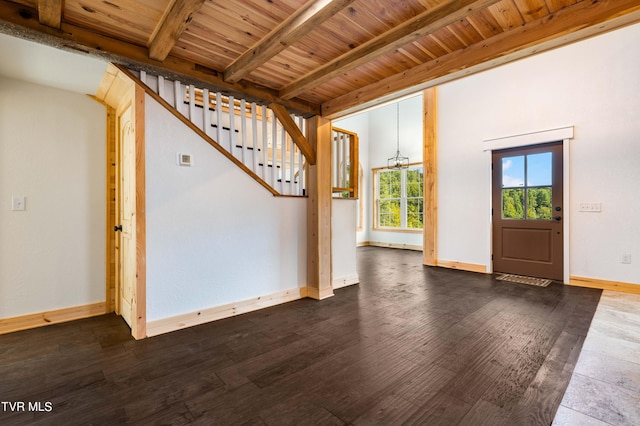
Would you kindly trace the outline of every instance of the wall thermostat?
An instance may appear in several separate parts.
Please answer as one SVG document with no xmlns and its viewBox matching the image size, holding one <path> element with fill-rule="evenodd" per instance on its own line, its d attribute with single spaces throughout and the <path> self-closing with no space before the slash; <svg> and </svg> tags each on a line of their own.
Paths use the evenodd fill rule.
<svg viewBox="0 0 640 426">
<path fill-rule="evenodd" d="M 192 164 L 192 159 L 190 154 L 186 154 L 178 153 L 177 156 L 177 164 L 180 166 L 190 167 Z"/>
</svg>

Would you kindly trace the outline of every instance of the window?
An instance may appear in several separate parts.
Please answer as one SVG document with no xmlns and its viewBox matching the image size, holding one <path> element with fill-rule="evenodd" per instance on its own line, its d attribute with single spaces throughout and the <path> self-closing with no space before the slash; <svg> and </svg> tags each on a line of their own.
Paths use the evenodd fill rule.
<svg viewBox="0 0 640 426">
<path fill-rule="evenodd" d="M 552 201 L 552 152 L 546 152 L 502 158 L 502 219 L 508 219 L 547 220 L 551 219 Z"/>
<path fill-rule="evenodd" d="M 349 131 L 336 128 L 332 128 L 332 162 L 333 166 L 332 175 L 332 187 L 333 197 L 338 198 L 358 198 L 359 175 L 358 172 L 361 169 L 358 162 L 358 138 L 357 134 Z"/>
<path fill-rule="evenodd" d="M 402 230 L 421 230 L 423 226 L 423 165 L 414 165 L 406 169 L 374 169 L 374 180 L 376 184 L 375 195 L 375 218 L 374 228 L 383 229 L 388 228 Z"/>
</svg>

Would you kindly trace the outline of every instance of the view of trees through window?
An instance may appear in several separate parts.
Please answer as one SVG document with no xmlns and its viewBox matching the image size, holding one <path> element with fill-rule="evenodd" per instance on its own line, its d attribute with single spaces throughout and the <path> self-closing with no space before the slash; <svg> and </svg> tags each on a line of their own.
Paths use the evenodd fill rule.
<svg viewBox="0 0 640 426">
<path fill-rule="evenodd" d="M 527 212 L 526 219 L 551 219 L 551 201 L 552 191 L 550 187 L 543 187 L 539 188 L 526 188 L 527 197 L 526 210 Z M 515 188 L 513 189 L 503 189 L 502 193 L 503 203 L 503 218 L 508 219 L 525 219 L 525 201 L 524 196 L 525 192 L 525 188 Z"/>
<path fill-rule="evenodd" d="M 396 228 L 423 229 L 423 168 L 419 166 L 400 170 L 382 170 L 378 172 L 378 226 L 383 227 Z"/>
<path fill-rule="evenodd" d="M 552 152 L 546 152 L 502 158 L 502 219 L 551 219 L 552 213 L 552 189 L 551 185 L 552 179 Z"/>
</svg>

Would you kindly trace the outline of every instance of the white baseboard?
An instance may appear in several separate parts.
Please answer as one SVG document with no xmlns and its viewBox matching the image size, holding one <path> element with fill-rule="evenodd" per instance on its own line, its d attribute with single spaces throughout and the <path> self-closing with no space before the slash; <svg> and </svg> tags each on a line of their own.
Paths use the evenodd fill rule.
<svg viewBox="0 0 640 426">
<path fill-rule="evenodd" d="M 360 283 L 359 282 L 359 277 L 357 273 L 351 275 L 335 278 L 333 279 L 332 283 L 333 289 L 337 289 Z"/>
</svg>

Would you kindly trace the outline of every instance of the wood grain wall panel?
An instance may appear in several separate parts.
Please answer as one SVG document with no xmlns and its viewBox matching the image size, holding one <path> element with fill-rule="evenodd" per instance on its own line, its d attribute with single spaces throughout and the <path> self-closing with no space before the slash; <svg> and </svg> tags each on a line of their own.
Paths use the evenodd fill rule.
<svg viewBox="0 0 640 426">
<path fill-rule="evenodd" d="M 512 0 L 504 0 L 489 7 L 488 9 L 492 14 L 495 19 L 504 31 L 524 24 L 524 20 Z"/>
<path fill-rule="evenodd" d="M 433 37 L 449 52 L 455 51 L 466 47 L 454 33 L 447 27 L 446 27 L 439 30 L 432 34 Z"/>
<path fill-rule="evenodd" d="M 487 39 L 504 31 L 504 30 L 493 14 L 487 9 L 486 9 L 479 12 L 468 17 L 467 19 L 472 26 L 481 34 L 484 39 Z"/>
<path fill-rule="evenodd" d="M 15 3 L 23 5 L 35 9 L 37 5 L 36 4 L 37 0 L 16 0 Z"/>
<path fill-rule="evenodd" d="M 550 13 L 549 9 L 546 4 L 544 0 L 514 0 L 514 4 L 516 5 L 520 12 L 525 22 L 529 22 L 538 19 L 547 15 Z"/>
<path fill-rule="evenodd" d="M 423 40 L 419 40 L 412 43 L 413 46 L 417 49 L 424 53 L 429 60 L 431 59 L 435 59 L 436 55 L 427 48 L 423 42 L 424 38 Z"/>
<path fill-rule="evenodd" d="M 99 33 L 142 46 L 146 46 L 165 10 L 170 5 L 170 0 L 151 0 L 110 2 L 98 0 L 86 0 L 78 1 L 66 0 L 64 4 L 64 21 L 84 27 Z"/>
<path fill-rule="evenodd" d="M 566 7 L 570 6 L 582 0 L 545 0 L 546 4 L 549 9 L 551 13 L 555 12 L 565 7 Z"/>
<path fill-rule="evenodd" d="M 464 45 L 466 47 L 484 39 L 481 33 L 470 23 L 468 19 L 463 19 L 451 25 L 451 30 Z"/>
<path fill-rule="evenodd" d="M 179 56 L 183 59 L 197 63 L 215 70 L 221 70 L 230 63 L 237 54 L 226 47 L 222 48 L 221 46 L 203 40 L 190 33 L 184 34 L 174 47 L 172 51 L 180 51 Z M 173 55 L 178 56 L 178 54 L 172 52 Z"/>
</svg>

